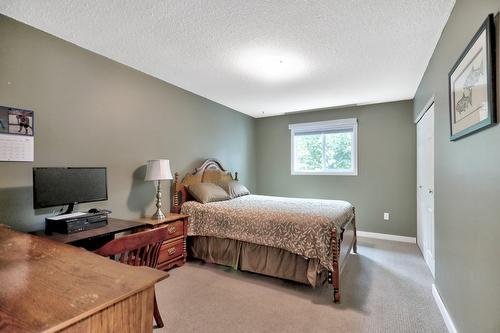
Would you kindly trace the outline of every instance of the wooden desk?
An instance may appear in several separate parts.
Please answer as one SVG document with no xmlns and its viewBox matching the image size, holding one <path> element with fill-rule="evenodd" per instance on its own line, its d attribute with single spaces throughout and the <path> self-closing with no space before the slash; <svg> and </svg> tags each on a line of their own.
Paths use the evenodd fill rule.
<svg viewBox="0 0 500 333">
<path fill-rule="evenodd" d="M 167 277 L 168 273 L 145 267 L 134 267 L 121 264 L 82 249 L 28 234 L 17 232 L 0 224 L 0 313 L 0 327 L 4 332 L 152 332 L 153 324 L 153 300 L 155 283 Z"/>
<path fill-rule="evenodd" d="M 66 234 L 56 233 L 46 234 L 43 229 L 32 234 L 63 243 L 85 248 L 92 251 L 95 250 L 111 240 L 114 239 L 114 235 L 121 232 L 130 231 L 135 231 L 143 228 L 147 224 L 140 221 L 130 221 L 112 218 L 108 218 L 108 225 L 99 228 L 83 231 L 71 234 Z"/>
</svg>

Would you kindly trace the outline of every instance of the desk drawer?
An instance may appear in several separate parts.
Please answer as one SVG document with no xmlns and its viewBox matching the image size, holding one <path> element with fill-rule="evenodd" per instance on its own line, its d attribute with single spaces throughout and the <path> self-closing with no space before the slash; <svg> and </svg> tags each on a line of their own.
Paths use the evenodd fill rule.
<svg viewBox="0 0 500 333">
<path fill-rule="evenodd" d="M 172 242 L 164 242 L 161 247 L 160 252 L 158 263 L 160 264 L 167 261 L 174 259 L 183 255 L 184 247 L 184 239 L 182 239 Z"/>
<path fill-rule="evenodd" d="M 184 229 L 183 231 L 184 226 L 182 219 L 181 221 L 177 221 L 166 225 L 161 225 L 161 227 L 165 227 L 167 230 L 168 235 L 166 240 L 175 238 L 183 235 L 184 231 Z"/>
</svg>

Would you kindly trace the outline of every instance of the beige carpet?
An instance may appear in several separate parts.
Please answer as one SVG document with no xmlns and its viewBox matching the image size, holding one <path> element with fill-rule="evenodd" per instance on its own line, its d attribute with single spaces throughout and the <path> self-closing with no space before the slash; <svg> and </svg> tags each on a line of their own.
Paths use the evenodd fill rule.
<svg viewBox="0 0 500 333">
<path fill-rule="evenodd" d="M 332 290 L 328 288 L 315 289 L 295 283 L 244 272 L 238 272 L 226 267 L 189 261 L 185 266 L 170 271 L 171 276 L 157 285 L 158 303 L 167 327 L 161 329 L 154 329 L 154 333 L 163 332 L 447 332 L 445 325 L 434 302 L 431 291 L 432 277 L 416 245 L 412 244 L 361 238 L 358 242 L 358 255 L 351 255 L 341 277 L 342 303 L 337 306 L 331 302 Z"/>
</svg>

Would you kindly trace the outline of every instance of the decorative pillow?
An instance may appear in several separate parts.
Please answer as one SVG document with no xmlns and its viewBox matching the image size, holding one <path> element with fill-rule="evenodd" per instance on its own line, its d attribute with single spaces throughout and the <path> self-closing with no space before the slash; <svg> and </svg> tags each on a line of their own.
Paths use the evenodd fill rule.
<svg viewBox="0 0 500 333">
<path fill-rule="evenodd" d="M 233 180 L 232 181 L 226 182 L 220 182 L 217 184 L 229 194 L 231 198 L 234 198 L 250 194 L 250 191 L 243 185 L 237 181 Z"/>
<path fill-rule="evenodd" d="M 211 183 L 199 183 L 188 186 L 188 190 L 191 195 L 198 201 L 202 203 L 206 203 L 211 202 L 228 200 L 230 197 L 226 191 L 218 185 Z"/>
</svg>

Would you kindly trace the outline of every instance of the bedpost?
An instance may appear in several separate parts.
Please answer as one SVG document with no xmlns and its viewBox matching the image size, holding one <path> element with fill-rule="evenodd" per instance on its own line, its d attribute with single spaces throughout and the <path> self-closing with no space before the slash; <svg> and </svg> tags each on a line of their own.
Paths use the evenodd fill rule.
<svg viewBox="0 0 500 333">
<path fill-rule="evenodd" d="M 353 217 L 352 221 L 354 236 L 353 247 L 352 249 L 353 253 L 357 253 L 357 234 L 356 223 L 356 219 L 355 208 L 353 208 Z"/>
<path fill-rule="evenodd" d="M 170 212 L 174 213 L 179 213 L 179 191 L 178 187 L 179 183 L 179 176 L 178 172 L 175 172 L 174 181 L 172 185 L 172 191 L 171 195 L 172 199 Z"/>
<path fill-rule="evenodd" d="M 339 244 L 337 237 L 337 232 L 336 228 L 333 228 L 331 238 L 331 248 L 333 256 L 333 272 L 329 271 L 328 274 L 328 281 L 332 286 L 334 290 L 334 303 L 340 303 L 340 280 L 339 257 L 340 251 Z"/>
</svg>

